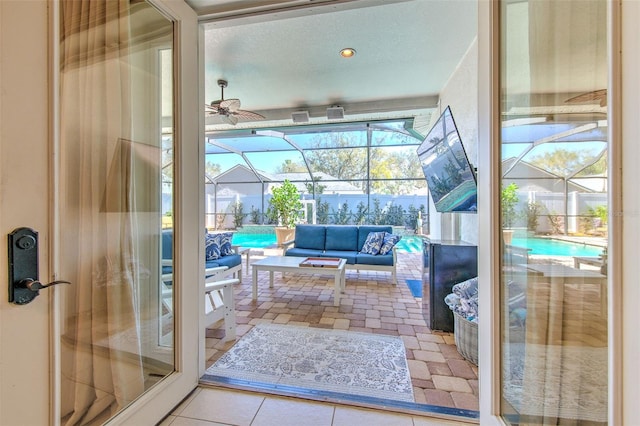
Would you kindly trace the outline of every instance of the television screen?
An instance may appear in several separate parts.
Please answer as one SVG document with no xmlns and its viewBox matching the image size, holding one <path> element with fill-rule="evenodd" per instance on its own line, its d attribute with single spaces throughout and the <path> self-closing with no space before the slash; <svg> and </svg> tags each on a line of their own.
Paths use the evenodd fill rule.
<svg viewBox="0 0 640 426">
<path fill-rule="evenodd" d="M 463 146 L 449 106 L 447 107 L 418 148 L 417 153 L 437 212 L 477 212 L 477 186 L 475 173 L 470 164 Z"/>
</svg>

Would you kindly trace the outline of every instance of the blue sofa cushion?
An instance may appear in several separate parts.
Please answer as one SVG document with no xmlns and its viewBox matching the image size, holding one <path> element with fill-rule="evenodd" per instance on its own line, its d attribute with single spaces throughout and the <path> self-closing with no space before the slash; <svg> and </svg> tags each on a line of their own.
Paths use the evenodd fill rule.
<svg viewBox="0 0 640 426">
<path fill-rule="evenodd" d="M 379 254 L 383 255 L 388 253 L 392 251 L 393 247 L 400 241 L 401 237 L 401 236 L 385 232 L 384 235 L 383 243 L 380 249 Z"/>
<path fill-rule="evenodd" d="M 234 267 L 241 264 L 241 256 L 238 254 L 233 254 L 229 255 L 223 256 L 217 259 L 213 262 L 211 263 L 216 263 L 218 267 L 219 266 L 226 266 L 230 268 Z M 207 267 L 209 267 L 208 264 L 210 262 L 207 262 Z"/>
<path fill-rule="evenodd" d="M 358 244 L 356 250 L 361 251 L 363 247 L 369 233 L 372 232 L 385 232 L 392 233 L 392 226 L 376 225 L 364 225 L 359 227 L 358 232 L 358 240 L 357 238 Z"/>
<path fill-rule="evenodd" d="M 338 226 L 326 226 L 326 235 L 325 250 L 352 251 L 358 251 L 357 242 L 358 228 L 355 226 L 336 225 Z"/>
<path fill-rule="evenodd" d="M 331 258 L 343 258 L 347 260 L 347 264 L 355 264 L 356 260 L 357 252 L 353 251 L 327 250 L 320 255 L 320 257 Z"/>
<path fill-rule="evenodd" d="M 376 255 L 379 253 L 383 243 L 385 234 L 384 232 L 370 232 L 367 237 L 364 243 L 360 252 L 365 254 Z"/>
<path fill-rule="evenodd" d="M 372 255 L 368 254 L 358 253 L 356 259 L 356 263 L 359 264 L 376 265 L 393 266 L 393 254 L 379 255 Z"/>
<path fill-rule="evenodd" d="M 215 268 L 221 266 L 218 262 L 218 259 L 215 260 L 205 261 L 205 268 Z"/>
<path fill-rule="evenodd" d="M 319 250 L 321 251 L 325 249 L 325 242 L 326 228 L 325 226 L 309 225 L 297 225 L 295 232 L 295 242 L 294 244 L 296 248 Z"/>
<path fill-rule="evenodd" d="M 287 256 L 304 257 L 318 257 L 324 252 L 321 250 L 311 249 L 294 247 L 286 251 L 285 255 Z"/>
</svg>

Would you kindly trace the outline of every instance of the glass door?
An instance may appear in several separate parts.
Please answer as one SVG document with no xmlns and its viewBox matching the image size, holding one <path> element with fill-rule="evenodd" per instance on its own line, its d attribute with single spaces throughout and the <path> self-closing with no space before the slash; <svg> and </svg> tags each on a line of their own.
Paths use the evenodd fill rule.
<svg viewBox="0 0 640 426">
<path fill-rule="evenodd" d="M 501 223 L 502 227 L 501 264 L 501 358 L 502 364 L 501 413 L 510 424 L 603 424 L 607 422 L 608 341 L 607 296 L 608 278 L 608 129 L 607 2 L 603 0 L 578 1 L 502 1 L 500 8 L 500 25 Z"/>
<path fill-rule="evenodd" d="M 59 91 L 60 109 L 58 209 L 59 213 L 58 273 L 73 283 L 60 301 L 61 324 L 59 345 L 61 353 L 60 409 L 59 422 L 63 424 L 102 424 L 153 390 L 174 388 L 173 397 L 164 397 L 166 411 L 196 385 L 197 355 L 180 355 L 180 349 L 197 331 L 183 336 L 175 326 L 180 322 L 197 330 L 197 307 L 193 316 L 180 314 L 196 307 L 195 297 L 180 299 L 182 278 L 178 268 L 182 240 L 173 219 L 183 206 L 176 203 L 174 178 L 178 177 L 176 162 L 180 134 L 176 133 L 175 95 L 181 96 L 183 104 L 197 105 L 197 93 L 186 103 L 179 85 L 186 66 L 174 59 L 191 60 L 193 70 L 197 64 L 195 48 L 179 56 L 175 53 L 187 33 L 193 46 L 197 35 L 195 14 L 184 5 L 168 6 L 161 2 L 79 1 L 59 3 Z M 186 372 L 192 375 L 185 385 L 180 378 Z M 146 418 L 158 420 L 162 413 L 157 411 Z M 187 125 L 197 131 L 197 118 Z M 176 78 L 175 69 L 181 70 L 180 78 Z M 176 16 L 183 19 L 179 28 Z"/>
</svg>

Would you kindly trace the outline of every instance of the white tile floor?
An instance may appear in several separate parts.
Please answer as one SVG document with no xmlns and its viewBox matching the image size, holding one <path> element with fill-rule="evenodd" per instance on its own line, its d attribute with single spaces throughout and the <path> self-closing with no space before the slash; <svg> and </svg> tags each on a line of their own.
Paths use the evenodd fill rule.
<svg viewBox="0 0 640 426">
<path fill-rule="evenodd" d="M 184 426 L 226 425 L 249 426 L 322 426 L 352 426 L 356 425 L 377 426 L 449 426 L 465 424 L 460 421 L 450 421 L 411 415 L 400 414 L 378 410 L 349 407 L 330 403 L 315 402 L 291 398 L 273 396 L 257 393 L 205 387 L 199 387 L 159 425 Z"/>
</svg>

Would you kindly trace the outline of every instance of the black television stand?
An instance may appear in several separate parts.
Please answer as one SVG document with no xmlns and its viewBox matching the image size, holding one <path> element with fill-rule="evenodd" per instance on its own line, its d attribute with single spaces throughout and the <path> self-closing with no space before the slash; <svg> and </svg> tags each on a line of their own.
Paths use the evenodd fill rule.
<svg viewBox="0 0 640 426">
<path fill-rule="evenodd" d="M 461 241 L 433 240 L 423 237 L 423 269 L 422 273 L 423 291 L 422 311 L 428 327 L 432 330 L 454 332 L 453 319 L 453 313 L 443 300 L 452 290 L 453 285 L 477 276 L 477 246 Z"/>
</svg>

